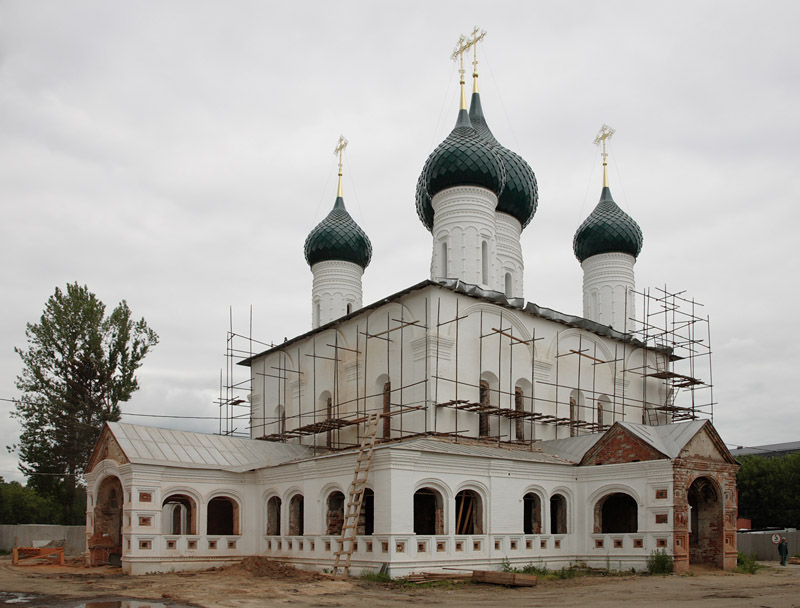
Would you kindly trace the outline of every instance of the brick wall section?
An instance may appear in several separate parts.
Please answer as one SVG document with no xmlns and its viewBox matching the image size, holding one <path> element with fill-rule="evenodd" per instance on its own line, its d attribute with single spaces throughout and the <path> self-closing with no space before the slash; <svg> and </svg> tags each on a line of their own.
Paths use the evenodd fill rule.
<svg viewBox="0 0 800 608">
<path fill-rule="evenodd" d="M 707 521 L 706 542 L 693 553 L 694 559 L 700 559 L 727 570 L 735 569 L 737 555 L 736 536 L 737 501 L 736 488 L 736 473 L 739 465 L 723 462 L 712 462 L 698 458 L 682 457 L 673 460 L 674 491 L 673 504 L 673 558 L 676 573 L 685 573 L 689 570 L 690 560 L 690 530 L 689 489 L 694 481 L 702 477 L 712 480 L 720 490 L 718 513 L 714 517 Z"/>
<path fill-rule="evenodd" d="M 581 464 L 587 465 L 628 463 L 638 461 L 646 461 L 667 458 L 665 456 L 643 441 L 626 430 L 620 427 L 603 437 L 586 455 Z"/>
</svg>

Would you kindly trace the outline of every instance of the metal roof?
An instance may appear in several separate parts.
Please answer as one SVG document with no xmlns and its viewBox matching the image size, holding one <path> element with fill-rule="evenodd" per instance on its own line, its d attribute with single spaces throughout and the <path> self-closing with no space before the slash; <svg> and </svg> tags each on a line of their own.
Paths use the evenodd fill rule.
<svg viewBox="0 0 800 608">
<path fill-rule="evenodd" d="M 782 443 L 741 447 L 731 450 L 731 454 L 735 457 L 747 455 L 756 455 L 773 456 L 786 454 L 800 451 L 800 441 Z"/>
<path fill-rule="evenodd" d="M 605 433 L 595 433 L 591 434 L 554 440 L 542 441 L 541 446 L 543 451 L 560 457 L 572 463 L 577 463 L 581 461 L 586 452 L 594 446 Z"/>
<path fill-rule="evenodd" d="M 574 464 L 558 455 L 543 452 L 535 445 L 534 450 L 521 446 L 500 446 L 488 444 L 477 440 L 461 440 L 457 442 L 451 439 L 430 437 L 422 437 L 399 442 L 379 445 L 374 449 L 399 449 L 478 457 L 485 458 L 547 463 L 552 464 Z"/>
<path fill-rule="evenodd" d="M 218 435 L 214 435 L 114 422 L 108 422 L 108 426 L 120 447 L 131 463 L 221 470 L 241 472 L 273 466 L 312 455 L 310 446 L 276 443 Z"/>
</svg>

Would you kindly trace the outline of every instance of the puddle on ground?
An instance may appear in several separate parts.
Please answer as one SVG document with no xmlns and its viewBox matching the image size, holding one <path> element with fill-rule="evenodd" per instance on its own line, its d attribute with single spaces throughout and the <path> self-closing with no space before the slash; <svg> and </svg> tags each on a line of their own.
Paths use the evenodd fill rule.
<svg viewBox="0 0 800 608">
<path fill-rule="evenodd" d="M 0 591 L 0 607 L 8 605 L 20 608 L 36 608 L 40 607 L 53 608 L 195 608 L 187 605 L 139 600 L 123 598 L 93 598 L 89 599 L 73 598 L 64 598 L 26 593 L 6 592 Z"/>
</svg>

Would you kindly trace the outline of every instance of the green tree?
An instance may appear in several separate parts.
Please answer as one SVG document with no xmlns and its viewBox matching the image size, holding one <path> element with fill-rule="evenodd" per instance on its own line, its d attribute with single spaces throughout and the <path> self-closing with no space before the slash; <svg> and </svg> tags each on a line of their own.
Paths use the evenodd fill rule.
<svg viewBox="0 0 800 608">
<path fill-rule="evenodd" d="M 752 519 L 754 528 L 774 527 L 800 527 L 800 494 L 796 491 L 800 484 L 800 452 L 781 457 L 767 457 L 755 455 L 739 457 L 740 468 L 737 477 L 737 485 L 739 496 L 739 512 L 740 516 Z"/>
<path fill-rule="evenodd" d="M 124 300 L 106 317 L 104 304 L 86 287 L 68 283 L 65 292 L 58 288 L 48 300 L 39 322 L 26 325 L 27 349 L 15 348 L 23 363 L 23 371 L 15 383 L 22 394 L 12 415 L 21 422 L 22 430 L 18 444 L 8 448 L 19 453 L 21 471 L 28 477 L 28 485 L 44 496 L 52 497 L 64 506 L 63 523 L 82 523 L 84 515 L 79 509 L 81 479 L 87 460 L 105 422 L 119 420 L 121 412 L 119 404 L 128 400 L 138 388 L 136 373 L 148 351 L 158 343 L 158 336 L 142 319 L 135 321 L 127 304 Z"/>
<path fill-rule="evenodd" d="M 40 496 L 33 488 L 26 487 L 14 481 L 6 483 L 0 476 L 0 524 L 52 524 L 59 523 L 59 508 L 52 499 Z"/>
</svg>

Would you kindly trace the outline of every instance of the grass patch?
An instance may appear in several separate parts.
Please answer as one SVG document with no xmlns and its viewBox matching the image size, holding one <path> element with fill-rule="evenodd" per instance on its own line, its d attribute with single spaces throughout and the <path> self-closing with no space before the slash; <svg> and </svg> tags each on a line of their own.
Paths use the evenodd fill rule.
<svg viewBox="0 0 800 608">
<path fill-rule="evenodd" d="M 755 554 L 746 554 L 740 551 L 737 556 L 737 563 L 736 572 L 742 573 L 755 574 L 762 566 L 757 562 Z"/>
<path fill-rule="evenodd" d="M 512 566 L 508 558 L 504 558 L 501 563 L 501 570 L 504 572 L 512 572 L 532 575 L 536 575 L 544 579 L 552 580 L 557 579 L 571 579 L 589 575 L 587 568 L 573 565 L 556 570 L 549 570 L 545 567 L 541 565 L 537 565 L 531 562 L 521 568 Z"/>
<path fill-rule="evenodd" d="M 392 577 L 387 573 L 383 572 L 367 571 L 363 571 L 359 577 L 361 581 L 379 583 L 389 583 L 393 582 Z"/>
<path fill-rule="evenodd" d="M 674 566 L 672 556 L 665 550 L 653 550 L 650 554 L 647 560 L 647 570 L 649 574 L 655 575 L 672 574 Z"/>
</svg>

